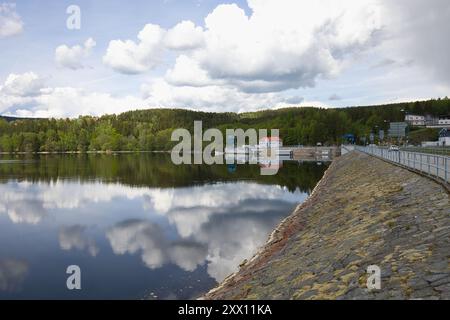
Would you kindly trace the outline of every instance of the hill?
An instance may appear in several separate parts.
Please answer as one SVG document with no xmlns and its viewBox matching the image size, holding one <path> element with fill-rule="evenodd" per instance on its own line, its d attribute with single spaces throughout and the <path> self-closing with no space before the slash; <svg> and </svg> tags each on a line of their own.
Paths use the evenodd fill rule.
<svg viewBox="0 0 450 320">
<path fill-rule="evenodd" d="M 228 128 L 280 129 L 280 135 L 286 145 L 311 145 L 320 142 L 326 144 L 341 143 L 343 134 L 352 133 L 358 138 L 367 137 L 373 130 L 382 129 L 387 131 L 390 121 L 403 121 L 405 113 L 413 113 L 421 115 L 430 114 L 436 116 L 450 113 L 450 99 L 443 99 L 375 106 L 328 109 L 307 107 L 272 110 L 244 113 L 212 113 L 191 111 L 182 109 L 156 109 L 132 111 L 117 115 L 107 115 L 100 117 L 83 116 L 76 119 L 29 119 L 7 118 L 0 119 L 0 152 L 36 152 L 41 151 L 52 152 L 102 150 L 147 151 L 168 150 L 175 144 L 169 140 L 173 129 L 186 128 L 192 132 L 194 120 L 203 120 L 203 128 L 218 128 L 224 132 Z"/>
</svg>

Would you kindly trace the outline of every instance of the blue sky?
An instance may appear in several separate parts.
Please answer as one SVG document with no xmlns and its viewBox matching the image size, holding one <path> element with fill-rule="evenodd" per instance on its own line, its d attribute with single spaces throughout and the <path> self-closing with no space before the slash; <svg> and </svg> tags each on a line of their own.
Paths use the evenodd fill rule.
<svg viewBox="0 0 450 320">
<path fill-rule="evenodd" d="M 75 117 L 81 114 L 99 115 L 153 107 L 172 107 L 211 111 L 247 111 L 296 105 L 333 106 L 340 107 L 442 97 L 450 94 L 450 79 L 449 44 L 445 41 L 450 31 L 450 3 L 445 0 L 399 0 L 394 3 L 387 0 L 279 0 L 219 1 L 196 0 L 180 1 L 173 0 L 137 1 L 112 0 L 74 1 L 49 0 L 45 1 L 19 0 L 15 2 L 0 1 L 0 114 L 25 116 Z M 81 29 L 68 30 L 66 8 L 76 4 L 81 9 Z"/>
</svg>

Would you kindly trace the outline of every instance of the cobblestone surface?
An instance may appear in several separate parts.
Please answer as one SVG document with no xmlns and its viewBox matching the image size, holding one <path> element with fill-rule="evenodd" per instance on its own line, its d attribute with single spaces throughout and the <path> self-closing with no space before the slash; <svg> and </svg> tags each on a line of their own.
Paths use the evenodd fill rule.
<svg viewBox="0 0 450 320">
<path fill-rule="evenodd" d="M 276 229 L 268 243 L 257 256 L 241 265 L 240 271 L 226 279 L 220 286 L 206 295 L 205 299 L 450 299 L 450 196 L 442 186 L 427 178 L 361 153 L 353 152 L 334 161 L 311 197 Z M 378 265 L 381 269 L 381 290 L 370 291 L 366 288 L 368 265 Z"/>
</svg>

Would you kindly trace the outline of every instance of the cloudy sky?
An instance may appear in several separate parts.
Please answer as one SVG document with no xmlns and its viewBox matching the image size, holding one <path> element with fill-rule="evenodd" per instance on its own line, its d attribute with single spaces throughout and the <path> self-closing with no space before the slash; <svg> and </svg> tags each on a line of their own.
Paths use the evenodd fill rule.
<svg viewBox="0 0 450 320">
<path fill-rule="evenodd" d="M 450 32 L 450 2 L 446 0 L 249 0 L 228 1 L 224 0 L 137 0 L 133 1 L 117 0 L 61 0 L 4 2 L 0 1 L 0 114 L 33 117 L 75 117 L 81 114 L 99 115 L 155 107 L 172 107 L 211 111 L 246 111 L 295 105 L 333 106 L 340 107 L 442 97 L 450 94 L 450 47 L 448 39 Z M 68 29 L 67 20 L 72 16 L 66 12 L 70 5 L 77 5 L 81 11 L 80 29 Z"/>
</svg>

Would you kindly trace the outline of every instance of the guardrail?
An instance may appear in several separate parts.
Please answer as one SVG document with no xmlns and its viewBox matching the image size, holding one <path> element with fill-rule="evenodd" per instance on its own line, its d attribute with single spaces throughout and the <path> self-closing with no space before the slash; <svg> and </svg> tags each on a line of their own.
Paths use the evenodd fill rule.
<svg viewBox="0 0 450 320">
<path fill-rule="evenodd" d="M 401 150 L 402 151 L 394 151 L 387 149 L 375 147 L 366 147 L 356 146 L 355 149 L 368 154 L 403 166 L 421 172 L 438 179 L 448 184 L 450 183 L 450 157 L 440 155 L 424 153 L 413 152 Z"/>
<path fill-rule="evenodd" d="M 400 149 L 403 151 L 415 152 L 419 153 L 434 154 L 441 155 L 450 156 L 450 147 L 443 147 L 439 148 L 429 147 L 401 147 Z"/>
</svg>

